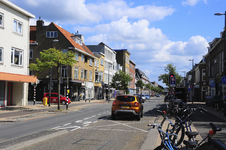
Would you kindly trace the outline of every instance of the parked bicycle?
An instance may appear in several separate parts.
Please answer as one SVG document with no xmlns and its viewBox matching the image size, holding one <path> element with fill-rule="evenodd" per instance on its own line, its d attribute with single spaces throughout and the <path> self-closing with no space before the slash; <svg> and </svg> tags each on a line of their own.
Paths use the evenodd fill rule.
<svg viewBox="0 0 226 150">
<path fill-rule="evenodd" d="M 177 137 L 170 137 L 172 141 L 176 143 L 175 145 L 177 146 L 181 144 L 183 142 L 185 134 L 185 131 L 192 132 L 191 123 L 192 125 L 192 120 L 194 117 L 194 113 L 197 109 L 198 110 L 203 113 L 204 112 L 208 111 L 204 109 L 200 107 L 201 108 L 191 108 L 182 106 L 184 107 L 180 109 L 178 108 L 176 109 L 178 109 L 174 115 L 172 114 L 168 117 L 174 118 L 173 120 L 175 121 L 174 126 L 170 129 L 170 133 L 174 133 L 177 134 Z M 156 110 L 159 112 L 163 115 L 164 118 L 163 119 L 161 123 L 161 125 L 164 129 L 168 122 L 171 122 L 167 116 L 167 114 L 160 110 Z M 165 126 L 165 122 L 166 124 Z"/>
<path fill-rule="evenodd" d="M 167 129 L 165 133 L 161 128 L 162 128 L 161 125 L 153 124 L 148 124 L 148 126 L 152 126 L 153 128 L 157 127 L 161 140 L 161 145 L 160 145 L 153 150 L 157 150 L 179 150 L 179 149 L 176 145 L 175 147 L 175 143 L 174 143 L 170 140 L 170 136 L 178 136 L 174 133 L 168 133 L 168 131 Z M 168 127 L 174 124 L 171 121 L 168 125 Z"/>
<path fill-rule="evenodd" d="M 188 135 L 188 140 L 184 140 L 183 142 L 186 146 L 186 150 L 226 150 L 226 145 L 219 140 L 213 139 L 212 140 L 213 135 L 215 135 L 217 131 L 221 131 L 221 128 L 212 123 L 210 123 L 211 128 L 212 128 L 207 135 L 202 141 L 198 143 L 198 141 L 191 141 L 191 139 L 195 137 L 195 136 L 199 134 L 196 132 L 186 132 L 187 137 Z"/>
</svg>

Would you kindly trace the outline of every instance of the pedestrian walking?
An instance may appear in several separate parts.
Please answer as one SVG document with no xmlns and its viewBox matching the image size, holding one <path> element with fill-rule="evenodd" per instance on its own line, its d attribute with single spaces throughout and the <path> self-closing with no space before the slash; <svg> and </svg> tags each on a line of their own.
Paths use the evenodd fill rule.
<svg viewBox="0 0 226 150">
<path fill-rule="evenodd" d="M 218 110 L 219 109 L 219 105 L 220 97 L 218 94 L 215 94 L 214 96 L 215 110 Z"/>
</svg>

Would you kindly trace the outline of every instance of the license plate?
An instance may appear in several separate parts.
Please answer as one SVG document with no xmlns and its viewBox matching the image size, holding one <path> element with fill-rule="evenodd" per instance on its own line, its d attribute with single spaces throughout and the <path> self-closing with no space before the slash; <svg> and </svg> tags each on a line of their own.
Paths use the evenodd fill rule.
<svg viewBox="0 0 226 150">
<path fill-rule="evenodd" d="M 121 108 L 129 109 L 128 108 L 130 107 L 128 106 L 121 106 Z"/>
</svg>

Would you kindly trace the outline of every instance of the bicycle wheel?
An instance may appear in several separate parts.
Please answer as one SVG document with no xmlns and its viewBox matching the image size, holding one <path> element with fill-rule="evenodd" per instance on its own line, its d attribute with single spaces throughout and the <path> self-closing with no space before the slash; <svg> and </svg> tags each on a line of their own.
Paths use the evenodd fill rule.
<svg viewBox="0 0 226 150">
<path fill-rule="evenodd" d="M 169 120 L 168 120 L 165 118 L 164 118 L 161 123 L 162 130 L 165 131 L 166 131 L 168 127 L 168 133 L 172 134 L 173 133 L 174 133 L 178 136 L 170 136 L 170 141 L 176 145 L 177 146 L 178 146 L 182 143 L 184 138 L 185 132 L 184 126 L 181 124 L 180 123 L 178 120 L 177 122 L 175 118 L 171 118 L 170 122 L 171 121 L 176 125 L 172 127 L 173 126 L 169 126 L 169 129 L 168 126 L 169 122 L 170 124 Z"/>
<path fill-rule="evenodd" d="M 153 150 L 164 150 L 164 148 L 165 150 L 164 145 L 161 145 L 157 147 Z"/>
<path fill-rule="evenodd" d="M 197 150 L 208 150 L 209 149 L 209 145 L 208 142 L 203 143 L 201 146 L 200 146 L 195 149 Z"/>
</svg>

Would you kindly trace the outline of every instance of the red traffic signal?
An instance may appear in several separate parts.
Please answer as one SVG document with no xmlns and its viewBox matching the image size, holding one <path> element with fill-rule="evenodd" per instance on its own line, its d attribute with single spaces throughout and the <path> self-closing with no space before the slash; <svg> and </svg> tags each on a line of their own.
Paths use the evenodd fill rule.
<svg viewBox="0 0 226 150">
<path fill-rule="evenodd" d="M 169 81 L 168 79 L 170 87 L 176 87 L 176 79 L 174 74 L 169 74 Z"/>
</svg>

